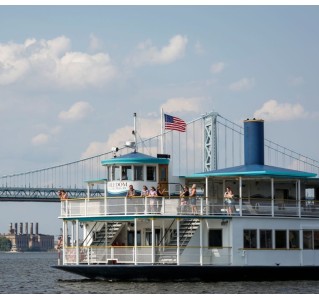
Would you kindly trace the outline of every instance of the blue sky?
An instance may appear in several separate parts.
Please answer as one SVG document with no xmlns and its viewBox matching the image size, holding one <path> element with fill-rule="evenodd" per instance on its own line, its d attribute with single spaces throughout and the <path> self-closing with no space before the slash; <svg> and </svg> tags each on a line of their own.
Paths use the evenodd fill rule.
<svg viewBox="0 0 319 300">
<path fill-rule="evenodd" d="M 189 6 L 145 6 L 141 5 L 99 6 L 15 6 L 0 6 L 0 106 L 0 140 L 0 176 L 42 168 L 76 160 L 105 152 L 125 139 L 132 129 L 132 116 L 135 111 L 140 119 L 142 138 L 160 134 L 160 109 L 188 121 L 212 110 L 239 124 L 246 118 L 256 117 L 265 119 L 265 134 L 267 138 L 281 145 L 319 161 L 319 142 L 316 136 L 319 126 L 319 32 L 319 6 L 286 5 L 264 6 L 227 5 Z M 20 221 L 10 215 L 0 222 L 0 232 L 6 232 L 9 222 Z M 45 228 L 40 224 L 44 231 L 50 231 L 55 224 Z"/>
</svg>

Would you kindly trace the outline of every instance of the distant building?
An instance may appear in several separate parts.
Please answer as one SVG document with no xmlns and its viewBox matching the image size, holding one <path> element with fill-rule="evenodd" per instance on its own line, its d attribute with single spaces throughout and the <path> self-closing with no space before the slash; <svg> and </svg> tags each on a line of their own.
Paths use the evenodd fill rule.
<svg viewBox="0 0 319 300">
<path fill-rule="evenodd" d="M 18 229 L 18 223 L 15 223 L 14 229 L 12 223 L 10 223 L 9 233 L 2 235 L 11 241 L 13 251 L 46 251 L 54 249 L 54 235 L 49 235 L 39 234 L 39 227 L 37 222 L 36 224 L 34 232 L 33 223 L 30 223 L 30 232 L 28 227 L 28 223 L 25 223 L 25 230 L 23 233 L 23 223 L 19 223 L 19 232 Z"/>
</svg>

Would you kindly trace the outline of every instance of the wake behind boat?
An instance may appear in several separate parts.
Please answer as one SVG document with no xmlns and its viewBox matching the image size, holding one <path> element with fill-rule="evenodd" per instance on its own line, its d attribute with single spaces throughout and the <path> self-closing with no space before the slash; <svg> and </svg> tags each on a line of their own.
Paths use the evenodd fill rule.
<svg viewBox="0 0 319 300">
<path fill-rule="evenodd" d="M 315 200 L 318 196 L 319 188 L 319 179 L 312 173 L 264 165 L 264 120 L 246 119 L 244 123 L 245 164 L 240 166 L 195 173 L 190 176 L 172 176 L 170 169 L 170 154 L 160 154 L 155 157 L 138 152 L 132 143 L 132 152 L 118 156 L 115 149 L 114 157 L 101 162 L 106 169 L 107 178 L 88 180 L 88 193 L 85 199 L 61 199 L 61 213 L 60 218 L 63 222 L 63 244 L 58 265 L 55 268 L 90 278 L 99 278 L 116 281 L 224 281 L 247 280 L 319 280 L 319 207 Z M 90 198 L 90 190 L 93 184 L 103 184 L 105 193 L 103 198 Z M 163 195 L 143 195 L 143 186 L 149 189 L 158 187 L 164 191 Z M 180 196 L 181 188 L 194 187 L 196 196 Z M 307 195 L 308 190 L 314 191 L 314 199 L 308 200 Z M 225 193 L 226 189 L 232 192 L 230 197 Z M 132 187 L 136 194 L 127 193 Z"/>
</svg>

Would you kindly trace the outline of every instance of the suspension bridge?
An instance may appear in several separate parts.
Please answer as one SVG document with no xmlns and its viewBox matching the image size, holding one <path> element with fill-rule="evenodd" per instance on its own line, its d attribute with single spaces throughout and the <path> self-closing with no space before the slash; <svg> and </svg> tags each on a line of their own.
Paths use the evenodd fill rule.
<svg viewBox="0 0 319 300">
<path fill-rule="evenodd" d="M 182 174 L 186 176 L 199 172 L 235 166 L 243 164 L 244 130 L 243 126 L 237 124 L 223 117 L 214 111 L 203 115 L 187 123 L 187 129 L 185 133 L 174 131 L 166 131 L 158 135 L 137 142 L 138 152 L 154 156 L 163 152 L 171 156 L 170 170 L 173 174 Z M 101 161 L 110 158 L 114 155 L 113 150 L 96 156 L 38 170 L 2 176 L 0 178 L 0 201 L 35 202 L 59 202 L 58 191 L 62 189 L 66 190 L 71 198 L 84 198 L 87 194 L 87 180 L 101 178 L 107 178 L 106 168 L 101 165 Z M 265 150 L 265 164 L 319 174 L 319 162 L 271 141 L 265 138 L 264 142 Z M 104 196 L 104 188 L 97 184 L 89 189 L 92 196 Z M 132 150 L 124 145 L 118 148 L 117 155 L 126 154 Z"/>
</svg>

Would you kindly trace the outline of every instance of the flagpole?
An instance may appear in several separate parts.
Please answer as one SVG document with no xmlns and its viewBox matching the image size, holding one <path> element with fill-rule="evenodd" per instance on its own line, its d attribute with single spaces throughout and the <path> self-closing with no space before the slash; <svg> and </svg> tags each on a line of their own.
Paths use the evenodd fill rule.
<svg viewBox="0 0 319 300">
<path fill-rule="evenodd" d="M 164 134 L 163 119 L 163 107 L 161 107 L 161 153 L 164 154 Z"/>
</svg>

